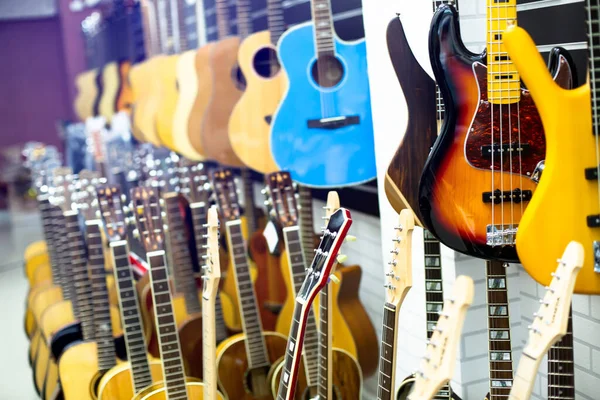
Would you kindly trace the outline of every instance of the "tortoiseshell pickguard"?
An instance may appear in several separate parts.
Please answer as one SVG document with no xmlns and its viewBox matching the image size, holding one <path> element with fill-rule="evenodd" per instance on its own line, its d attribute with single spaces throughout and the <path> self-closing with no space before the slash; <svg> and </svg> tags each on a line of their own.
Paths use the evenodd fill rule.
<svg viewBox="0 0 600 400">
<path fill-rule="evenodd" d="M 506 152 L 504 156 L 496 154 L 494 158 L 494 170 L 530 176 L 539 162 L 545 158 L 546 145 L 544 131 L 539 114 L 532 98 L 527 90 L 521 90 L 521 99 L 518 103 L 508 104 L 492 104 L 488 102 L 487 87 L 487 67 L 480 63 L 475 63 L 473 67 L 480 91 L 480 103 L 466 140 L 465 151 L 467 161 L 474 167 L 487 170 L 491 169 L 491 157 L 482 157 L 482 147 L 492 145 L 492 128 L 493 130 L 493 143 L 498 146 L 501 140 L 503 144 L 514 144 L 519 143 L 525 146 L 522 154 Z"/>
</svg>

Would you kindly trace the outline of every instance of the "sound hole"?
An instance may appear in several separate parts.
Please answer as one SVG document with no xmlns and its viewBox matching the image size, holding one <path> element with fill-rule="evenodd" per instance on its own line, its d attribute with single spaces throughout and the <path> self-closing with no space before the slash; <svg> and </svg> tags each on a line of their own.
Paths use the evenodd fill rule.
<svg viewBox="0 0 600 400">
<path fill-rule="evenodd" d="M 246 89 L 246 85 L 247 85 L 246 79 L 241 70 L 238 64 L 236 62 L 236 64 L 233 68 L 231 74 L 233 81 L 235 85 L 239 90 L 243 91 Z"/>
<path fill-rule="evenodd" d="M 266 366 L 252 369 L 247 371 L 245 377 L 245 387 L 246 391 L 252 395 L 257 398 L 261 398 L 271 395 L 270 390 L 267 378 L 269 372 L 270 366 Z"/>
<path fill-rule="evenodd" d="M 330 88 L 336 86 L 342 79 L 344 75 L 344 68 L 341 62 L 333 55 L 327 55 L 323 56 L 319 56 L 317 60 L 314 63 L 311 70 L 311 74 L 313 78 L 318 85 L 325 88 Z"/>
<path fill-rule="evenodd" d="M 280 65 L 277 58 L 277 52 L 272 48 L 269 47 L 260 49 L 254 56 L 253 63 L 254 69 L 258 75 L 264 78 L 269 78 L 274 76 L 278 73 L 280 69 Z"/>
</svg>

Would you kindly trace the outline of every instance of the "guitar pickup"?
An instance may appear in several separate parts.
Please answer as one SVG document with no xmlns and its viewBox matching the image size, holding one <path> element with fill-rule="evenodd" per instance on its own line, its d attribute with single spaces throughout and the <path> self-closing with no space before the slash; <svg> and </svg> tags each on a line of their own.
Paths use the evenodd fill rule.
<svg viewBox="0 0 600 400">
<path fill-rule="evenodd" d="M 527 154 L 530 148 L 530 145 L 526 143 L 511 143 L 509 144 L 501 144 L 487 145 L 481 146 L 481 154 L 484 159 L 491 159 L 493 154 L 494 156 L 498 156 L 511 155 L 509 156 L 523 155 Z"/>
<path fill-rule="evenodd" d="M 353 116 L 345 116 L 326 118 L 316 119 L 312 119 L 307 121 L 307 127 L 310 129 L 338 129 L 347 126 L 354 125 L 358 125 L 360 122 L 360 118 L 357 114 Z"/>
<path fill-rule="evenodd" d="M 592 181 L 594 180 L 598 180 L 598 169 L 597 167 L 594 167 L 590 168 L 586 168 L 585 171 L 585 179 L 588 180 Z"/>
<path fill-rule="evenodd" d="M 596 228 L 600 227 L 600 215 L 598 214 L 594 215 L 587 216 L 587 226 L 590 228 Z"/>
<path fill-rule="evenodd" d="M 516 189 L 512 191 L 501 191 L 497 189 L 493 192 L 484 192 L 482 195 L 482 199 L 483 203 L 488 203 L 499 204 L 503 202 L 511 202 L 517 204 L 523 202 L 530 201 L 532 197 L 532 190 L 524 190 Z"/>
</svg>

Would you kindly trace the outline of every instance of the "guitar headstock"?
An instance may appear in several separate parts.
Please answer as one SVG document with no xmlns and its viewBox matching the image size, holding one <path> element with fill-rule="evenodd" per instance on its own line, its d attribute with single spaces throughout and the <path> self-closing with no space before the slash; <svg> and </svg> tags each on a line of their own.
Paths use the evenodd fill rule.
<svg viewBox="0 0 600 400">
<path fill-rule="evenodd" d="M 344 239 L 352 223 L 350 212 L 346 209 L 342 208 L 338 208 L 330 217 L 318 247 L 315 251 L 315 256 L 306 274 L 305 280 L 297 295 L 297 301 L 305 302 L 314 298 L 319 291 L 326 285 L 336 262 L 336 257 Z"/>
<path fill-rule="evenodd" d="M 72 195 L 74 190 L 74 176 L 71 168 L 65 167 L 54 168 L 53 173 L 51 195 L 51 203 L 59 207 L 64 212 L 73 211 L 73 199 Z"/>
<path fill-rule="evenodd" d="M 179 174 L 179 178 L 180 192 L 189 198 L 190 203 L 208 203 L 210 192 L 210 185 L 205 165 L 202 163 L 192 161 L 182 158 L 180 161 L 180 165 L 178 170 Z"/>
<path fill-rule="evenodd" d="M 99 211 L 98 202 L 96 194 L 96 185 L 100 184 L 101 180 L 100 175 L 96 172 L 85 170 L 81 170 L 78 176 L 79 178 L 76 184 L 77 191 L 73 195 L 73 199 L 77 209 L 83 217 L 85 221 L 91 221 L 99 218 Z"/>
<path fill-rule="evenodd" d="M 534 319 L 529 329 L 528 341 L 523 353 L 533 358 L 541 359 L 553 344 L 566 334 L 569 314 L 574 287 L 578 272 L 582 267 L 584 260 L 584 248 L 580 243 L 572 241 L 567 246 L 562 256 L 558 261 L 558 265 L 551 282 L 547 289 L 538 312 L 534 314 Z"/>
<path fill-rule="evenodd" d="M 110 241 L 125 240 L 127 231 L 123 209 L 123 195 L 119 186 L 117 185 L 105 185 L 97 187 L 97 194 L 100 211 L 105 225 L 108 236 Z"/>
<path fill-rule="evenodd" d="M 131 190 L 131 198 L 138 234 L 146 252 L 164 250 L 164 246 L 165 238 L 163 228 L 162 213 L 159 200 L 158 192 L 156 188 L 137 187 Z"/>
<path fill-rule="evenodd" d="M 453 377 L 457 351 L 467 310 L 472 303 L 474 291 L 472 278 L 465 276 L 458 276 L 454 284 L 451 297 L 444 302 L 444 306 L 433 334 L 430 339 L 426 349 L 426 353 L 422 360 L 411 392 L 408 398 L 410 400 L 432 399 L 444 385 Z"/>
<path fill-rule="evenodd" d="M 227 221 L 231 221 L 239 219 L 241 215 L 237 191 L 232 171 L 228 169 L 222 169 L 213 172 L 211 177 L 212 179 L 212 183 L 221 215 Z"/>
<path fill-rule="evenodd" d="M 281 226 L 285 227 L 298 225 L 299 217 L 294 186 L 289 172 L 285 171 L 280 171 L 267 175 L 265 178 L 267 185 L 265 192 L 267 196 L 267 204 L 272 208 L 275 217 Z"/>
<path fill-rule="evenodd" d="M 388 268 L 385 274 L 386 303 L 392 304 L 399 308 L 408 291 L 412 286 L 412 235 L 414 228 L 414 213 L 408 209 L 403 209 L 399 215 L 399 224 L 394 228 L 396 236 L 392 239 L 393 247 L 391 251 L 391 259 L 388 263 Z"/>
<path fill-rule="evenodd" d="M 208 211 L 207 230 L 207 253 L 203 257 L 205 261 L 203 268 L 204 275 L 203 280 L 203 297 L 207 299 L 213 298 L 217 295 L 221 273 L 219 257 L 219 221 L 217 207 L 213 205 Z"/>
</svg>

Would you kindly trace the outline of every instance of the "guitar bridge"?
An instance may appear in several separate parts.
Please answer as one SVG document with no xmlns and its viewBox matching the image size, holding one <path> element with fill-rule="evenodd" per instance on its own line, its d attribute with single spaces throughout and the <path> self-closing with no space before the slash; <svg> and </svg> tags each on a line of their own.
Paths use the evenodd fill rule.
<svg viewBox="0 0 600 400">
<path fill-rule="evenodd" d="M 515 245 L 516 241 L 516 236 L 518 225 L 508 224 L 497 224 L 495 225 L 487 225 L 486 232 L 486 236 L 487 240 L 486 244 L 490 246 L 498 246 Z"/>
<path fill-rule="evenodd" d="M 357 114 L 353 116 L 343 116 L 327 118 L 316 119 L 312 119 L 307 121 L 307 127 L 310 129 L 320 128 L 321 129 L 336 129 L 351 125 L 358 125 L 360 122 L 360 118 Z"/>
<path fill-rule="evenodd" d="M 593 243 L 593 247 L 594 267 L 594 272 L 600 274 L 600 241 L 594 241 Z"/>
</svg>

